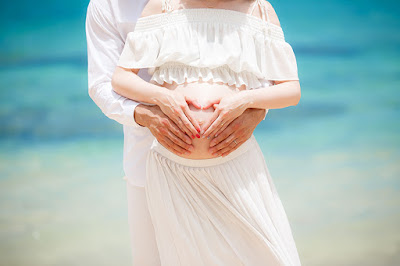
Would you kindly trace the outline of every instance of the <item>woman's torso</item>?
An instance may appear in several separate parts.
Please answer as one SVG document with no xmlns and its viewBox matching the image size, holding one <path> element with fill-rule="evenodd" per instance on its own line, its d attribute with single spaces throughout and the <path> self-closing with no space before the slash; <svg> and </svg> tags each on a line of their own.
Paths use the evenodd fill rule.
<svg viewBox="0 0 400 266">
<path fill-rule="evenodd" d="M 238 88 L 234 85 L 230 85 L 219 82 L 210 82 L 199 79 L 199 81 L 191 82 L 190 83 L 186 82 L 182 84 L 172 83 L 174 84 L 165 83 L 161 85 L 157 84 L 157 85 L 165 87 L 172 90 L 178 91 L 189 98 L 197 100 L 199 104 L 203 106 L 207 104 L 209 100 L 220 98 L 236 93 L 241 90 L 247 89 L 244 85 Z M 214 136 L 210 136 L 210 138 L 196 138 L 191 141 L 194 148 L 189 155 L 182 154 L 181 156 L 185 158 L 196 159 L 204 159 L 216 157 L 209 150 L 211 141 L 213 140 Z M 205 110 L 198 109 L 191 104 L 188 105 L 194 117 L 199 122 L 200 127 L 212 117 L 214 110 L 213 106 Z"/>
<path fill-rule="evenodd" d="M 171 90 L 175 90 L 192 99 L 196 99 L 199 104 L 203 106 L 207 104 L 209 100 L 220 98 L 233 94 L 246 89 L 246 85 L 229 85 L 223 82 L 216 82 L 211 79 L 205 81 L 201 77 L 196 81 L 180 83 L 172 82 L 172 84 L 165 82 L 162 84 L 153 80 L 149 81 L 157 85 L 165 87 Z M 210 135 L 210 138 L 201 138 L 203 137 L 193 139 L 192 144 L 194 148 L 189 155 L 181 154 L 181 157 L 193 159 L 206 159 L 216 157 L 209 151 L 210 147 L 210 142 L 214 139 L 215 135 Z M 191 104 L 188 105 L 193 115 L 201 127 L 213 116 L 214 108 L 212 107 L 205 110 L 198 109 Z M 248 8 L 252 9 L 249 13 L 253 11 L 257 1 L 253 0 L 252 1 L 242 2 L 241 3 L 233 1 L 232 3 L 237 5 L 237 9 L 244 10 L 243 14 L 248 12 Z M 192 4 L 198 4 L 197 2 Z"/>
<path fill-rule="evenodd" d="M 180 92 L 184 95 L 197 99 L 202 105 L 211 99 L 220 98 L 247 89 L 253 89 L 272 85 L 274 80 L 297 79 L 297 68 L 292 48 L 285 41 L 281 27 L 269 22 L 264 0 L 255 0 L 247 4 L 250 9 L 248 13 L 237 11 L 220 6 L 222 9 L 204 8 L 177 9 L 169 13 L 150 15 L 139 18 L 134 31 L 128 34 L 124 49 L 117 65 L 127 68 L 148 68 L 152 77 L 150 82 Z M 209 152 L 209 145 L 212 139 L 196 138 L 192 141 L 195 149 L 188 155 L 180 156 L 192 159 L 204 159 L 216 157 Z M 202 124 L 212 116 L 214 109 L 200 110 L 193 106 L 189 106 L 193 114 Z M 259 5 L 258 12 L 252 12 Z"/>
</svg>

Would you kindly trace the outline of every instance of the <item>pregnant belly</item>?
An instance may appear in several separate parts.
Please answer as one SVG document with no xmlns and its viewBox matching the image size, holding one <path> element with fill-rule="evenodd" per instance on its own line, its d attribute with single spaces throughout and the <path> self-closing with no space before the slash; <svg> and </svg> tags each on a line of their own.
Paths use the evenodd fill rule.
<svg viewBox="0 0 400 266">
<path fill-rule="evenodd" d="M 217 98 L 221 98 L 228 95 L 236 93 L 240 90 L 245 89 L 245 85 L 237 89 L 234 85 L 230 86 L 222 83 L 213 83 L 200 80 L 195 82 L 180 84 L 173 83 L 173 84 L 164 83 L 162 86 L 172 90 L 180 91 L 184 95 L 197 100 L 200 105 L 206 105 L 209 101 Z M 180 155 L 181 157 L 193 159 L 206 159 L 216 157 L 209 152 L 209 145 L 214 136 L 210 136 L 210 139 L 204 138 L 195 138 L 192 142 L 194 149 L 190 155 Z M 214 111 L 213 106 L 205 110 L 198 109 L 192 105 L 188 104 L 192 114 L 201 126 L 210 119 Z"/>
</svg>

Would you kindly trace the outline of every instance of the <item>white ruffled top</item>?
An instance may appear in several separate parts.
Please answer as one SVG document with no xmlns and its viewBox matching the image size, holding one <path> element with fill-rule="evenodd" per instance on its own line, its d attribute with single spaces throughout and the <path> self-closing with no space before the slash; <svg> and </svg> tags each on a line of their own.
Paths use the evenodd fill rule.
<svg viewBox="0 0 400 266">
<path fill-rule="evenodd" d="M 191 8 L 189 9 L 179 9 L 166 13 L 152 15 L 139 18 L 133 31 L 128 33 L 124 48 L 118 62 L 120 67 L 137 69 L 146 68 L 152 76 L 151 80 L 159 84 L 175 82 L 179 84 L 197 81 L 201 78 L 205 81 L 221 82 L 238 87 L 245 85 L 247 89 L 259 88 L 265 81 L 298 80 L 297 65 L 295 55 L 291 46 L 285 41 L 283 32 L 281 27 L 249 14 L 227 9 Z"/>
</svg>

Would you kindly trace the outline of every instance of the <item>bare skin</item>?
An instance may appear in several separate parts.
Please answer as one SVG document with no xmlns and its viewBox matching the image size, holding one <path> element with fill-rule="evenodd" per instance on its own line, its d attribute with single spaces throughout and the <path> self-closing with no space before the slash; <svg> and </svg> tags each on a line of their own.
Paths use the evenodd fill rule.
<svg viewBox="0 0 400 266">
<path fill-rule="evenodd" d="M 152 107 L 146 106 L 138 106 L 135 111 L 135 118 L 138 123 L 149 128 L 152 133 L 159 141 L 164 146 L 182 157 L 196 159 L 203 159 L 227 155 L 238 147 L 249 138 L 258 124 L 264 116 L 266 109 L 282 108 L 297 104 L 300 98 L 300 85 L 298 81 L 276 81 L 274 86 L 249 91 L 243 86 L 239 88 L 220 83 L 211 83 L 200 80 L 196 82 L 180 84 L 153 84 L 146 82 L 137 76 L 139 69 L 128 69 L 117 67 L 112 80 L 114 91 L 128 98 L 157 105 Z M 160 7 L 160 1 L 150 0 L 143 11 L 142 17 L 159 13 Z M 279 21 L 275 12 L 271 5 L 267 2 L 270 21 L 280 27 Z M 247 1 L 234 1 L 238 11 L 247 11 L 251 2 Z M 188 4 L 192 0 L 178 3 L 189 7 L 202 7 L 202 2 L 195 2 Z M 214 1 L 221 8 L 228 8 L 232 6 L 232 2 Z M 260 16 L 261 12 L 254 12 L 253 15 Z M 193 139 L 188 141 L 188 135 Z"/>
<path fill-rule="evenodd" d="M 181 156 L 182 154 L 193 151 L 194 147 L 192 144 L 192 140 L 182 131 L 176 125 L 169 117 L 164 114 L 158 106 L 151 106 L 140 104 L 135 109 L 134 117 L 137 123 L 142 126 L 147 127 L 159 142 L 165 147 L 174 153 Z M 256 127 L 262 120 L 265 114 L 265 109 L 247 109 L 244 113 L 229 124 L 221 134 L 220 134 L 210 142 L 209 153 L 213 153 L 217 156 L 226 156 L 236 149 L 244 142 L 249 139 Z M 236 139 L 236 143 L 232 141 Z"/>
</svg>

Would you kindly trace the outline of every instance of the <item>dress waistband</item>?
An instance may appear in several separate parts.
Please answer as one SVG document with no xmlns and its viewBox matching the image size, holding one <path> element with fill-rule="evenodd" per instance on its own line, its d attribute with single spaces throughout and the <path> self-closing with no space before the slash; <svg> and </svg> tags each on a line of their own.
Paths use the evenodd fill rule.
<svg viewBox="0 0 400 266">
<path fill-rule="evenodd" d="M 217 165 L 231 160 L 235 158 L 244 153 L 257 143 L 253 134 L 251 137 L 235 150 L 231 152 L 231 153 L 224 157 L 221 156 L 213 158 L 205 159 L 191 159 L 182 157 L 173 153 L 166 148 L 155 139 L 151 147 L 150 151 L 154 151 L 175 162 L 186 166 L 195 167 L 204 167 Z"/>
</svg>

